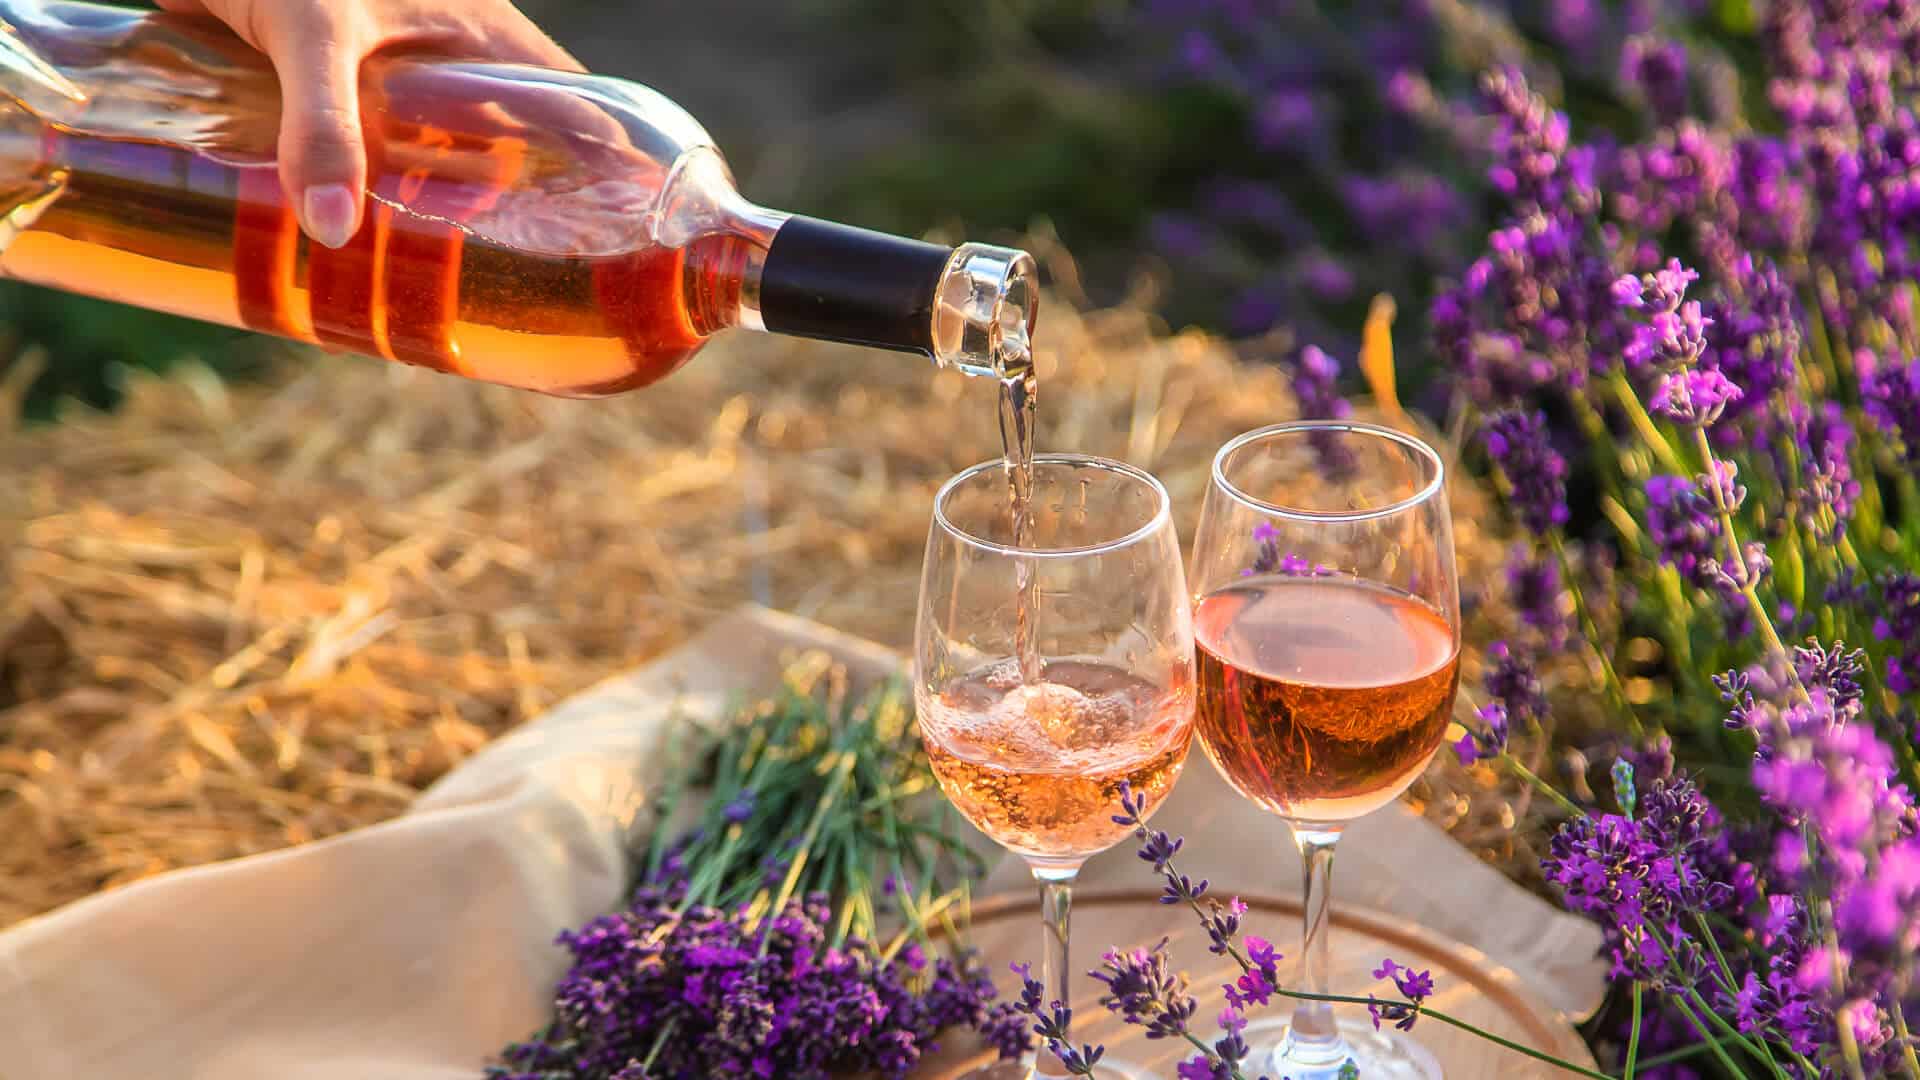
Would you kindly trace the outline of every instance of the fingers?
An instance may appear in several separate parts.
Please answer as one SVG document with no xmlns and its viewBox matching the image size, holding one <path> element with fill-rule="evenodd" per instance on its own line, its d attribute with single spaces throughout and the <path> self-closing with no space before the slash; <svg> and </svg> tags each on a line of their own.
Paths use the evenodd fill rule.
<svg viewBox="0 0 1920 1080">
<path fill-rule="evenodd" d="M 270 56 L 281 82 L 283 110 L 278 149 L 281 182 L 305 232 L 316 242 L 336 248 L 348 242 L 360 228 L 369 169 L 360 112 L 359 78 L 361 63 L 368 54 L 390 46 L 415 44 L 478 57 L 584 72 L 578 61 L 505 0 L 450 6 L 428 0 L 156 0 L 166 11 L 214 14 Z"/>
<path fill-rule="evenodd" d="M 305 230 L 312 239 L 333 249 L 343 246 L 359 229 L 368 170 L 362 131 L 358 81 L 362 53 L 349 27 L 301 19 L 305 24 L 271 36 L 275 39 L 265 43 L 281 80 L 283 109 L 278 149 L 282 182 Z"/>
</svg>

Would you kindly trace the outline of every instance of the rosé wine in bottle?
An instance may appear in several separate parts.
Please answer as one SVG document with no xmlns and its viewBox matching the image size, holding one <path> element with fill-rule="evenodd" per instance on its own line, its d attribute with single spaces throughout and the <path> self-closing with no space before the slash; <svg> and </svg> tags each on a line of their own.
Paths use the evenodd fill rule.
<svg viewBox="0 0 1920 1080">
<path fill-rule="evenodd" d="M 370 175 L 361 231 L 338 250 L 310 243 L 299 229 L 276 168 L 280 91 L 270 63 L 217 21 L 84 3 L 0 0 L 0 275 L 299 341 L 558 395 L 594 397 L 647 386 L 676 369 L 721 328 L 739 327 L 923 353 L 941 364 L 996 377 L 1007 337 L 1022 356 L 1038 302 L 1032 258 L 1015 250 L 972 244 L 949 248 L 765 209 L 741 198 L 713 141 L 694 119 L 658 93 L 622 80 L 517 65 L 383 56 L 363 65 L 361 96 Z"/>
</svg>

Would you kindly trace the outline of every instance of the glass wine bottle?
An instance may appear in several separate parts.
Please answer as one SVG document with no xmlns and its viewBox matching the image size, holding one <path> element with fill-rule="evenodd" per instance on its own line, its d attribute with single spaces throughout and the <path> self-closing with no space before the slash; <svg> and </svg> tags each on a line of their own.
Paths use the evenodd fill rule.
<svg viewBox="0 0 1920 1080">
<path fill-rule="evenodd" d="M 1034 263 L 1023 251 L 978 244 L 945 247 L 762 208 L 739 195 L 722 156 L 698 122 L 658 92 L 617 79 L 498 63 L 378 56 L 363 66 L 361 96 L 370 174 L 362 229 L 341 249 L 308 242 L 276 171 L 280 89 L 268 61 L 215 21 L 83 3 L 0 1 L 0 276 L 527 389 L 568 396 L 604 396 L 649 385 L 676 369 L 720 329 L 739 327 L 917 353 L 976 374 L 1002 374 L 1002 356 L 1022 357 L 1038 303 Z"/>
</svg>

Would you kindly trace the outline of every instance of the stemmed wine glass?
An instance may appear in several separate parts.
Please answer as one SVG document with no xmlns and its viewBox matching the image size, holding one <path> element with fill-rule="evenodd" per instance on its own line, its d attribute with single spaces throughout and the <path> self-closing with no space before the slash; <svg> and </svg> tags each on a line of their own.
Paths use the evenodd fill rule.
<svg viewBox="0 0 1920 1080">
<path fill-rule="evenodd" d="M 1156 810 L 1184 767 L 1193 723 L 1191 608 L 1166 491 L 1156 479 L 1132 466 L 1091 456 L 1041 455 L 1033 460 L 1028 521 L 1016 544 L 1007 467 L 995 460 L 958 474 L 938 492 L 924 567 L 917 619 L 915 686 L 918 720 L 934 772 L 949 801 L 978 829 L 1027 861 L 1039 886 L 1045 939 L 1041 979 L 1051 999 L 1068 1002 L 1070 886 L 1086 858 L 1127 838 L 1129 830 L 1113 821 L 1123 782 Z M 1101 1076 L 1138 1077 L 1136 1070 L 1102 1059 Z M 1042 1052 L 1037 1068 L 1044 1074 L 1052 1059 Z"/>
<path fill-rule="evenodd" d="M 1458 591 L 1442 461 L 1428 445 L 1394 430 L 1347 421 L 1311 421 L 1264 427 L 1227 442 L 1215 457 L 1192 560 L 1197 656 L 1196 728 L 1207 754 L 1236 790 L 1289 822 L 1306 871 L 1299 988 L 1327 994 L 1331 866 L 1336 844 L 1348 822 L 1392 802 L 1423 772 L 1443 739 L 1457 690 L 1460 641 Z M 1301 1080 L 1332 1080 L 1350 1059 L 1367 1080 L 1441 1077 L 1432 1053 L 1395 1030 L 1378 1031 L 1366 1015 L 1336 1017 L 1328 1003 L 1302 1001 L 1276 1033 L 1278 1044 L 1251 1059 L 1259 1072 Z"/>
</svg>

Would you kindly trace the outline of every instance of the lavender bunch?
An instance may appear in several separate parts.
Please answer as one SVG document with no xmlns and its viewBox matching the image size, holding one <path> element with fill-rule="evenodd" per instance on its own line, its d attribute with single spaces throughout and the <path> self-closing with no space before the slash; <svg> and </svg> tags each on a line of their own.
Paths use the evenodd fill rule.
<svg viewBox="0 0 1920 1080">
<path fill-rule="evenodd" d="M 573 959 L 554 991 L 554 1021 L 534 1038 L 507 1048 L 487 1075 L 495 1080 L 660 1080 L 715 1077 L 823 1077 L 853 1073 L 903 1078 L 949 1029 L 971 1029 L 1013 1059 L 1030 1047 L 1025 1021 L 1010 1003 L 996 1003 L 993 984 L 974 954 L 956 945 L 972 856 L 951 831 L 951 817 L 914 798 L 931 784 L 900 686 L 890 685 L 855 703 L 818 666 L 794 669 L 782 694 L 742 713 L 718 738 L 672 760 L 664 775 L 690 777 L 710 757 L 709 790 L 690 829 L 675 836 L 664 827 L 688 791 L 684 783 L 663 791 L 658 827 L 642 861 L 641 880 L 628 906 L 558 937 Z"/>
</svg>

